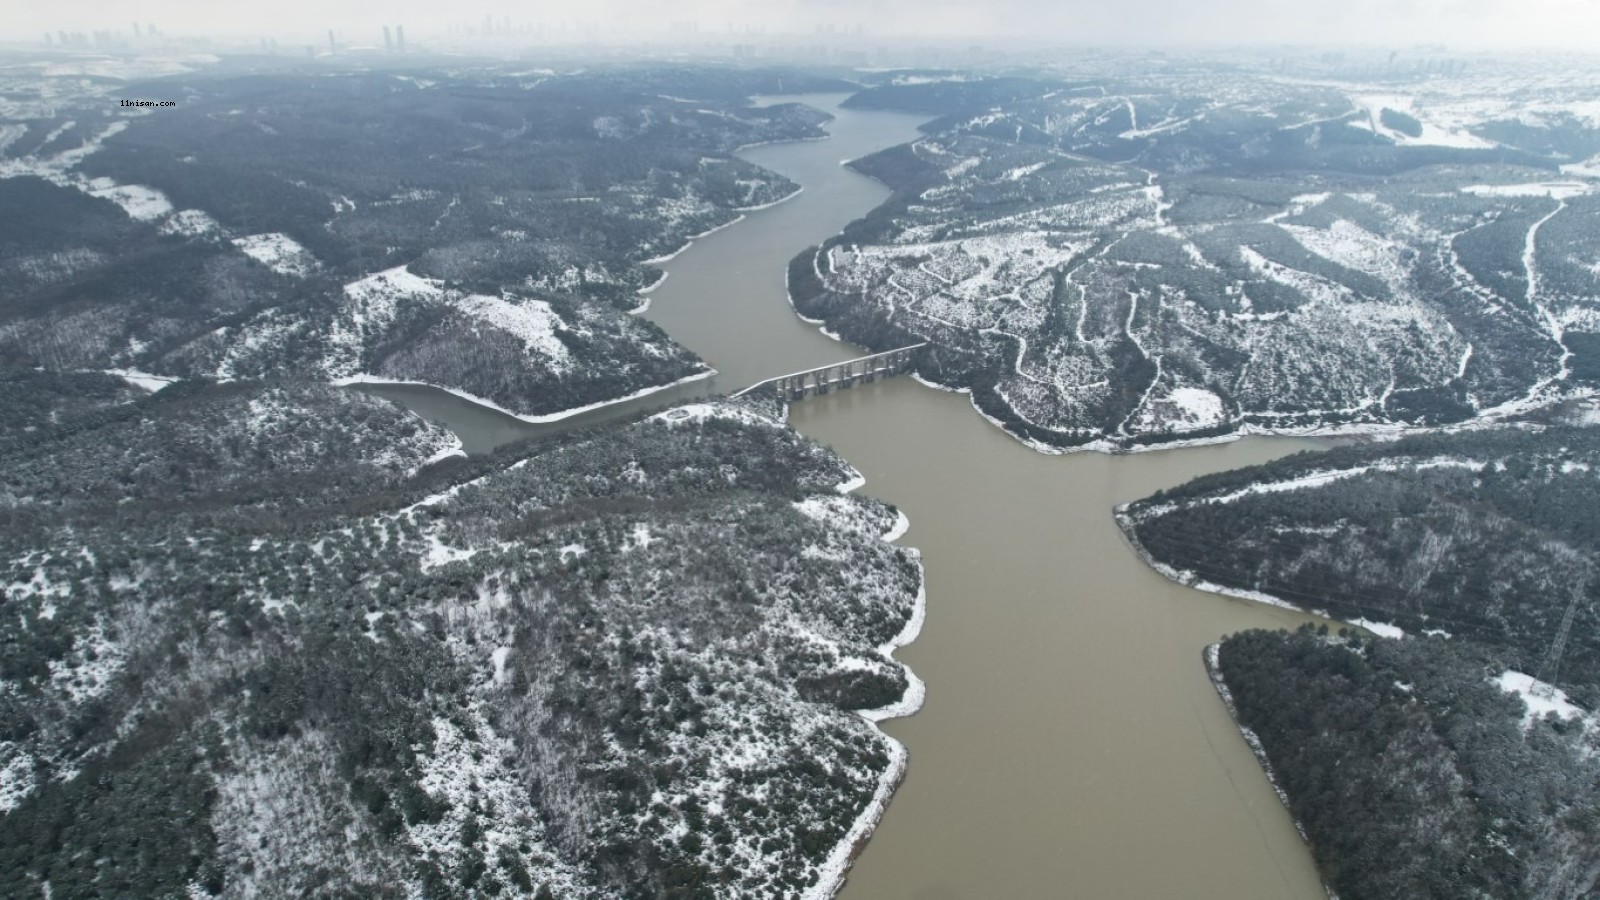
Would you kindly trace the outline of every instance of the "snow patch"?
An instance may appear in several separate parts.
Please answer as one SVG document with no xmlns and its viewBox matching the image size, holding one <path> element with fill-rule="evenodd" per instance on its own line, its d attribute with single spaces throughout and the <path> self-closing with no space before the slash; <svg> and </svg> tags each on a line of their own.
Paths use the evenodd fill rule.
<svg viewBox="0 0 1600 900">
<path fill-rule="evenodd" d="M 1521 699 L 1526 711 L 1523 718 L 1523 729 L 1531 727 L 1535 720 L 1540 719 L 1551 713 L 1565 719 L 1579 719 L 1588 727 L 1593 728 L 1600 724 L 1600 720 L 1571 702 L 1564 691 L 1523 673 L 1508 669 L 1494 681 L 1500 689 Z"/>
<path fill-rule="evenodd" d="M 175 377 L 156 375 L 133 369 L 106 369 L 105 373 L 123 378 L 135 386 L 153 393 L 157 392 L 181 379 Z"/>
<path fill-rule="evenodd" d="M 1557 200 L 1564 200 L 1594 192 L 1597 186 L 1584 182 L 1563 181 L 1561 182 L 1542 182 L 1511 184 L 1484 184 L 1468 185 L 1460 188 L 1460 192 L 1479 196 L 1504 197 L 1546 197 Z"/>
<path fill-rule="evenodd" d="M 317 261 L 305 248 L 284 233 L 272 232 L 245 236 L 234 239 L 231 243 L 248 256 L 278 273 L 295 277 L 303 277 L 317 268 Z"/>
<path fill-rule="evenodd" d="M 173 206 L 164 194 L 152 188 L 140 185 L 117 185 L 88 191 L 91 195 L 110 200 L 118 205 L 132 218 L 139 221 L 155 221 L 173 211 Z"/>
<path fill-rule="evenodd" d="M 565 344 L 556 336 L 557 332 L 566 330 L 565 323 L 549 304 L 541 300 L 525 299 L 514 304 L 503 298 L 472 294 L 459 302 L 458 308 L 469 315 L 523 340 L 526 351 L 557 371 L 565 371 L 571 368 L 571 355 Z"/>
<path fill-rule="evenodd" d="M 1358 626 L 1380 637 L 1395 639 L 1403 638 L 1405 634 L 1404 630 L 1392 624 L 1372 621 L 1364 618 L 1351 619 L 1349 623 Z"/>
<path fill-rule="evenodd" d="M 1353 126 L 1372 131 L 1401 146 L 1438 146 L 1468 149 L 1493 149 L 1496 144 L 1467 132 L 1444 127 L 1431 121 L 1416 108 L 1415 100 L 1412 96 L 1375 94 L 1351 97 L 1352 101 L 1366 113 L 1367 120 L 1352 122 Z M 1414 137 L 1390 128 L 1382 122 L 1381 115 L 1384 108 L 1415 118 L 1421 126 L 1419 135 Z"/>
<path fill-rule="evenodd" d="M 1187 426 L 1203 427 L 1219 423 L 1227 419 L 1226 409 L 1222 398 L 1209 390 L 1191 387 L 1180 387 L 1169 393 L 1165 399 L 1180 410 Z"/>
<path fill-rule="evenodd" d="M 30 754 L 22 751 L 13 742 L 0 743 L 0 759 L 5 759 L 4 765 L 0 767 L 0 814 L 8 813 L 17 806 L 33 792 L 36 786 L 34 775 L 34 757 Z"/>
<path fill-rule="evenodd" d="M 159 227 L 162 234 L 190 237 L 219 233 L 222 227 L 210 215 L 199 209 L 185 209 L 174 213 Z"/>
</svg>

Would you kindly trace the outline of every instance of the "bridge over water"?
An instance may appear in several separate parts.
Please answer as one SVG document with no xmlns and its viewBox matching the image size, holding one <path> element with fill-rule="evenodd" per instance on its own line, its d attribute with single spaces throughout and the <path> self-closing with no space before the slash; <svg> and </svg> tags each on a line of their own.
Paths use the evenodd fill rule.
<svg viewBox="0 0 1600 900">
<path fill-rule="evenodd" d="M 740 396 L 759 391 L 772 391 L 783 401 L 793 401 L 884 379 L 911 370 L 917 358 L 917 352 L 928 344 L 924 342 L 889 351 L 878 353 L 764 380 L 737 392 L 732 396 Z"/>
</svg>

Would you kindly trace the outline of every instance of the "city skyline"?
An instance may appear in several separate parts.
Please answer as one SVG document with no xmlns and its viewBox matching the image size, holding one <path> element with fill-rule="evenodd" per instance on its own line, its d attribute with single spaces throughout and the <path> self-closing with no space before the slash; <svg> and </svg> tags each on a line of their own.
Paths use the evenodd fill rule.
<svg viewBox="0 0 1600 900">
<path fill-rule="evenodd" d="M 950 37 L 980 40 L 1020 39 L 1032 44 L 1193 45 L 1243 44 L 1360 45 L 1387 47 L 1439 44 L 1465 48 L 1538 47 L 1590 48 L 1600 28 L 1600 0 L 1354 0 L 1350 2 L 1276 3 L 1269 0 L 1228 0 L 1199 4 L 1168 0 L 1131 0 L 1117 4 L 1015 0 L 978 3 L 967 0 L 788 0 L 776 3 L 757 0 L 677 0 L 668 3 L 616 0 L 514 7 L 494 2 L 473 8 L 407 1 L 353 0 L 336 3 L 289 0 L 270 5 L 223 6 L 175 0 L 151 0 L 133 5 L 105 0 L 72 0 L 19 10 L 0 25 L 0 40 L 41 42 L 45 34 L 104 31 L 134 38 L 133 23 L 155 24 L 163 37 L 262 36 L 318 43 L 330 28 L 342 39 L 382 47 L 382 28 L 405 23 L 414 35 L 493 32 L 515 34 L 585 31 L 618 38 L 667 37 L 710 39 L 731 33 L 859 35 L 884 40 Z"/>
</svg>

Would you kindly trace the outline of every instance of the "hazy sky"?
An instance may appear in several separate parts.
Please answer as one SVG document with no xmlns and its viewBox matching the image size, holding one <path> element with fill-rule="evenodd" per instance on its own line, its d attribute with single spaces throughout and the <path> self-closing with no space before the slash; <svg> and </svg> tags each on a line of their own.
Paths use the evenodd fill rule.
<svg viewBox="0 0 1600 900">
<path fill-rule="evenodd" d="M 131 29 L 130 21 L 154 22 L 168 34 L 240 33 L 272 35 L 310 41 L 332 26 L 352 41 L 379 39 L 381 24 L 403 22 L 414 39 L 451 21 L 480 23 L 485 15 L 510 16 L 514 24 L 581 22 L 640 31 L 665 28 L 675 21 L 697 21 L 702 35 L 727 33 L 729 26 L 762 25 L 769 32 L 811 33 L 819 23 L 846 30 L 860 24 L 871 37 L 948 35 L 990 40 L 1009 35 L 1071 43 L 1159 44 L 1268 42 L 1275 43 L 1357 43 L 1396 47 L 1427 43 L 1480 46 L 1557 46 L 1600 51 L 1600 0 L 575 0 L 515 4 L 499 0 L 269 0 L 193 2 L 189 0 L 37 0 L 18 4 L 0 22 L 0 34 L 10 39 L 39 40 L 45 30 Z"/>
</svg>

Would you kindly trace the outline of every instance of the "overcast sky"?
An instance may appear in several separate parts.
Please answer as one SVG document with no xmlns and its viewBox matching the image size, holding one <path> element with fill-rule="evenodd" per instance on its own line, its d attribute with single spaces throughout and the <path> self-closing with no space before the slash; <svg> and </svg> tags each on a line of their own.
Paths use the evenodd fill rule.
<svg viewBox="0 0 1600 900">
<path fill-rule="evenodd" d="M 995 40 L 1009 35 L 1074 44 L 1356 43 L 1395 47 L 1434 42 L 1463 46 L 1556 46 L 1600 51 L 1600 0 L 576 0 L 513 4 L 500 0 L 252 0 L 244 3 L 221 0 L 34 0 L 16 4 L 0 22 L 0 33 L 9 39 L 40 40 L 45 30 L 131 29 L 131 21 L 153 22 L 170 35 L 229 33 L 313 40 L 331 26 L 353 41 L 380 39 L 382 24 L 403 22 L 414 39 L 454 21 L 480 23 L 485 15 L 510 16 L 514 24 L 581 22 L 609 27 L 624 25 L 637 32 L 664 28 L 675 21 L 697 21 L 702 35 L 726 33 L 730 26 L 761 25 L 769 32 L 811 33 L 821 23 L 848 30 L 858 25 L 875 39 L 944 35 Z"/>
</svg>

